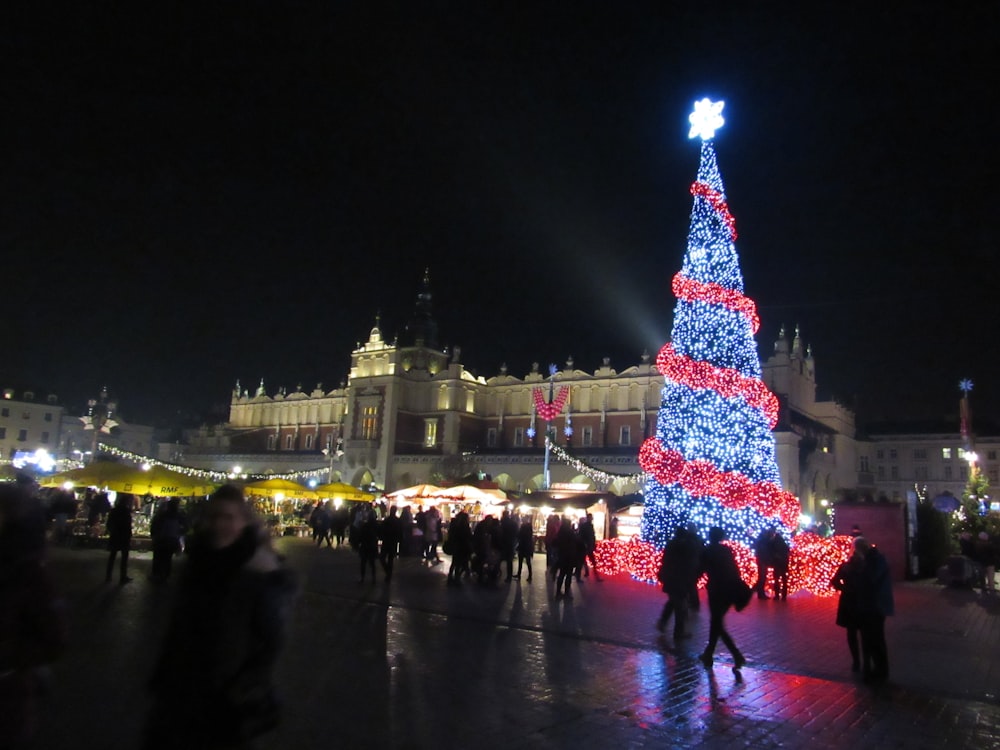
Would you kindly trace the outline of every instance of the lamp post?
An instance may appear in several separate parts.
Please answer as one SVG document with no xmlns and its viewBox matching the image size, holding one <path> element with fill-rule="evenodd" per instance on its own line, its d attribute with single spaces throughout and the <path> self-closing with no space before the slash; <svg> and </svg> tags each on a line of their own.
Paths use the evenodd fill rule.
<svg viewBox="0 0 1000 750">
<path fill-rule="evenodd" d="M 89 430 L 93 432 L 91 452 L 90 452 L 92 462 L 97 455 L 98 449 L 98 437 L 99 433 L 110 435 L 113 428 L 119 425 L 113 417 L 118 404 L 113 400 L 108 400 L 107 388 L 103 387 L 99 395 L 99 399 L 88 399 L 88 414 L 80 418 L 85 430 Z"/>
<path fill-rule="evenodd" d="M 345 454 L 342 448 L 343 444 L 343 437 L 337 436 L 335 447 L 331 436 L 331 440 L 328 444 L 328 447 L 324 448 L 322 452 L 329 458 L 329 466 L 327 483 L 333 483 L 332 477 L 334 464 L 335 461 L 340 459 Z"/>
</svg>

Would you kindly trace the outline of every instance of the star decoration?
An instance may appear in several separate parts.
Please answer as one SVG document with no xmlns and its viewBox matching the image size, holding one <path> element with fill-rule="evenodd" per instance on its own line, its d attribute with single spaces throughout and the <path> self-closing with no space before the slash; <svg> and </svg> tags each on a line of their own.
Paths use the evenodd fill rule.
<svg viewBox="0 0 1000 750">
<path fill-rule="evenodd" d="M 703 140 L 708 140 L 714 137 L 715 131 L 723 126 L 725 121 L 721 114 L 725 101 L 711 102 L 708 97 L 696 102 L 694 111 L 689 117 L 691 127 L 689 138 L 699 137 Z"/>
<path fill-rule="evenodd" d="M 960 390 L 966 393 L 973 391 L 973 383 L 971 379 L 966 378 L 960 381 L 959 386 Z"/>
</svg>

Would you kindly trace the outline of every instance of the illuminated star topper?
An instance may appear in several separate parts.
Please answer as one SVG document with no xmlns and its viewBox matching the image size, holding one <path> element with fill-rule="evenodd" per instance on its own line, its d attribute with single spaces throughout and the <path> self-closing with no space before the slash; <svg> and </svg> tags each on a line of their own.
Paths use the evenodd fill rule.
<svg viewBox="0 0 1000 750">
<path fill-rule="evenodd" d="M 691 127 L 689 138 L 699 137 L 703 140 L 708 140 L 714 137 L 715 131 L 723 126 L 725 121 L 721 114 L 725 101 L 712 102 L 707 97 L 694 103 L 694 111 L 689 117 Z"/>
<path fill-rule="evenodd" d="M 973 383 L 971 379 L 966 378 L 961 380 L 959 384 L 959 389 L 966 393 L 973 391 Z"/>
</svg>

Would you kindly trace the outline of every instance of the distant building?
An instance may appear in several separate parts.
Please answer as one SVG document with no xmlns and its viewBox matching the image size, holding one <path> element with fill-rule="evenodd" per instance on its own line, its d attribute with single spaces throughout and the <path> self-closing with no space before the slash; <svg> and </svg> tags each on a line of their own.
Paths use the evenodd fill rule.
<svg viewBox="0 0 1000 750">
<path fill-rule="evenodd" d="M 64 408 L 53 393 L 41 398 L 31 391 L 16 392 L 13 388 L 4 388 L 0 402 L 0 459 L 12 460 L 20 453 L 28 454 L 43 449 L 54 456 L 57 452 L 60 438 L 60 427 Z"/>
<path fill-rule="evenodd" d="M 546 401 L 551 389 L 569 388 L 567 405 L 553 423 L 558 445 L 599 471 L 620 475 L 638 474 L 637 449 L 654 432 L 664 384 L 652 358 L 644 353 L 639 362 L 618 372 L 606 358 L 595 371 L 578 370 L 571 357 L 551 380 L 537 362 L 523 378 L 510 375 L 504 365 L 493 378 L 477 377 L 464 368 L 458 347 L 451 352 L 438 348 L 429 281 L 425 276 L 412 319 L 398 341 L 386 341 L 377 323 L 352 353 L 349 380 L 329 391 L 318 385 L 310 392 L 280 388 L 269 396 L 262 381 L 252 394 L 238 384 L 232 394 L 228 424 L 188 432 L 186 445 L 172 451 L 175 460 L 189 465 L 228 471 L 238 464 L 245 471 L 290 471 L 328 466 L 332 477 L 356 485 L 374 484 L 389 490 L 432 480 L 433 474 L 462 474 L 472 469 L 488 475 L 504 489 L 533 490 L 543 487 L 544 423 L 535 415 L 532 390 L 540 387 Z M 784 486 L 800 497 L 807 512 L 814 512 L 840 490 L 856 488 L 858 473 L 853 412 L 840 404 L 816 399 L 815 364 L 810 350 L 803 350 L 798 331 L 790 343 L 783 330 L 763 368 L 763 379 L 780 398 L 781 411 L 776 432 L 779 466 Z M 564 463 L 552 461 L 552 482 L 571 483 L 624 494 L 642 489 L 636 481 L 614 477 L 604 488 Z"/>
</svg>

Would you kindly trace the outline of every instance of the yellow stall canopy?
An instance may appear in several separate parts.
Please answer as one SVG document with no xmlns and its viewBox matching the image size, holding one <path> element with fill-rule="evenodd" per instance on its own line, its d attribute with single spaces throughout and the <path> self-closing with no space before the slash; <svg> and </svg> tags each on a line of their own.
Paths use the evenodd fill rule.
<svg viewBox="0 0 1000 750">
<path fill-rule="evenodd" d="M 210 494 L 217 486 L 204 479 L 174 471 L 162 466 L 157 465 L 145 470 L 133 468 L 131 472 L 112 479 L 107 484 L 108 488 L 120 492 L 131 493 L 137 495 L 150 495 L 158 497 L 175 497 L 204 496 Z"/>
<path fill-rule="evenodd" d="M 293 481 L 285 479 L 267 479 L 244 484 L 245 495 L 278 499 L 301 500 L 314 500 L 319 498 L 317 493 Z"/>
<path fill-rule="evenodd" d="M 94 487 L 103 488 L 111 482 L 136 470 L 131 466 L 111 461 L 95 461 L 85 467 L 71 470 L 47 477 L 40 481 L 40 485 L 50 487 L 63 486 L 69 483 L 75 488 Z"/>
<path fill-rule="evenodd" d="M 365 492 L 345 483 L 336 482 L 317 486 L 314 491 L 320 499 L 339 499 L 353 501 L 372 502 L 375 498 L 375 494 Z"/>
</svg>

